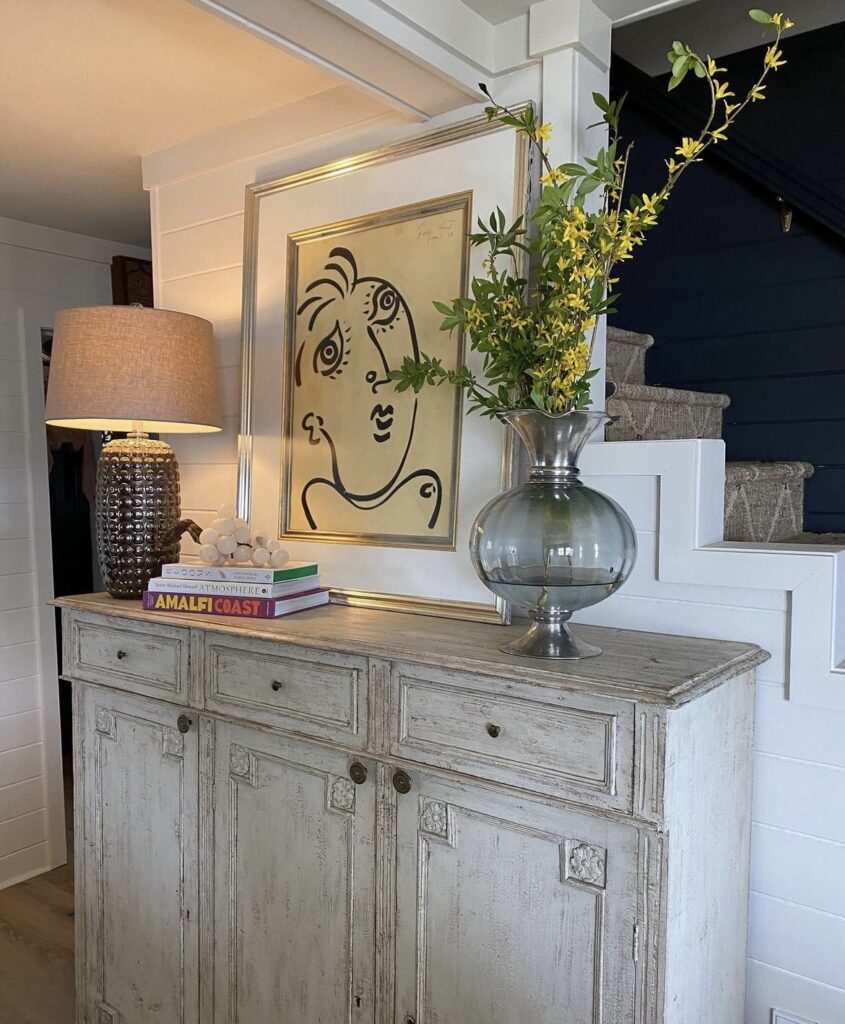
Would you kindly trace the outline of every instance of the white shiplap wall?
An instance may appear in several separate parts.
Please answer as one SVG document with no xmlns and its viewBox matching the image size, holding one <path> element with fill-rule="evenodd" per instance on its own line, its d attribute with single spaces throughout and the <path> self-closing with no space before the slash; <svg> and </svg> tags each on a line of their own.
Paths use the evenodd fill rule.
<svg viewBox="0 0 845 1024">
<path fill-rule="evenodd" d="M 658 478 L 649 470 L 637 471 L 635 452 L 624 476 L 600 481 L 631 512 L 638 529 L 641 551 L 637 572 L 621 594 L 602 605 L 594 620 L 650 630 L 757 642 L 773 654 L 760 673 L 756 743 L 751 916 L 748 956 L 747 1024 L 769 1024 L 771 1006 L 781 1007 L 818 1024 L 843 1024 L 845 1016 L 845 748 L 838 738 L 845 734 L 845 712 L 798 705 L 785 699 L 789 600 L 786 589 L 669 582 L 658 579 L 657 556 L 660 535 Z M 169 182 L 151 182 L 158 305 L 206 316 L 215 323 L 227 426 L 222 435 L 172 437 L 182 468 L 183 507 L 202 522 L 217 503 L 234 498 L 239 378 L 243 187 L 369 147 L 398 129 L 390 120 L 376 114 L 333 134 L 238 162 L 232 162 Z"/>
<path fill-rule="evenodd" d="M 65 847 L 54 611 L 45 604 L 53 596 L 46 439 L 44 428 L 40 330 L 52 326 L 54 312 L 66 306 L 111 303 L 110 266 L 112 254 L 145 255 L 145 250 L 0 218 L 0 889 L 65 861 Z"/>
<path fill-rule="evenodd" d="M 816 1024 L 841 1024 L 845 1019 L 845 744 L 845 711 L 802 704 L 786 699 L 787 681 L 801 673 L 804 692 L 811 692 L 803 665 L 794 661 L 789 635 L 794 600 L 784 589 L 755 589 L 755 574 L 742 571 L 747 558 L 779 561 L 796 557 L 755 545 L 731 546 L 727 553 L 737 566 L 736 575 L 718 586 L 667 582 L 672 567 L 661 563 L 661 532 L 669 529 L 672 501 L 652 474 L 655 447 L 672 443 L 647 443 L 599 446 L 606 451 L 588 449 L 584 456 L 585 468 L 608 463 L 607 449 L 626 450 L 624 457 L 611 460 L 626 465 L 619 475 L 596 475 L 586 480 L 617 499 L 630 512 L 638 533 L 639 559 L 633 575 L 619 595 L 580 615 L 583 621 L 645 630 L 756 642 L 772 656 L 758 671 L 754 772 L 750 914 L 747 969 L 746 1024 L 770 1024 L 772 1007 L 781 1008 Z M 818 617 L 831 617 L 832 604 L 819 603 Z M 711 485 L 720 496 L 723 478 Z M 691 461 L 697 442 L 689 442 Z"/>
</svg>

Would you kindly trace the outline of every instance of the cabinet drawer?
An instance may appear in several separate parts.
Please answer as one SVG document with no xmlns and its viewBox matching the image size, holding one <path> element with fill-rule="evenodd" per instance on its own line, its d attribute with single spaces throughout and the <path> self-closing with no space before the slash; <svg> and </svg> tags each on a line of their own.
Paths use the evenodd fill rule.
<svg viewBox="0 0 845 1024">
<path fill-rule="evenodd" d="M 367 662 L 365 658 L 325 652 L 316 653 L 308 649 L 277 642 L 235 637 L 207 636 L 204 641 L 203 682 L 206 708 L 288 730 L 303 735 L 336 740 L 355 747 L 367 747 Z"/>
<path fill-rule="evenodd" d="M 631 811 L 632 783 L 634 708 L 628 701 L 590 696 L 478 677 L 451 674 L 417 666 L 394 666 L 392 690 L 391 754 L 596 806 Z"/>
<path fill-rule="evenodd" d="M 189 634 L 187 629 L 164 625 L 154 627 L 149 624 L 74 614 L 71 621 L 69 650 L 64 673 L 75 680 L 98 683 L 124 690 L 162 698 L 182 704 L 187 703 L 187 684 L 189 672 Z"/>
</svg>

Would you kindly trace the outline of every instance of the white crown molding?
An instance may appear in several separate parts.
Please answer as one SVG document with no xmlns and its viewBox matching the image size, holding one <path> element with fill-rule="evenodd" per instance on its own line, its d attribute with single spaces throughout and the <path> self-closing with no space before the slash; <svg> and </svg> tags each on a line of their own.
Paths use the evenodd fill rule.
<svg viewBox="0 0 845 1024">
<path fill-rule="evenodd" d="M 588 445 L 580 461 L 585 476 L 656 476 L 659 481 L 658 559 L 657 578 L 659 582 L 786 592 L 789 596 L 787 616 L 787 691 L 789 699 L 801 704 L 845 710 L 845 550 L 813 545 L 762 544 L 723 542 L 725 459 L 723 441 L 680 440 L 674 441 L 619 442 Z M 591 609 L 579 616 L 579 621 L 626 626 L 626 602 L 611 599 L 595 611 Z M 679 629 L 691 629 L 691 623 L 679 623 Z"/>
<path fill-rule="evenodd" d="M 611 25 L 631 21 L 690 1 L 686 0 L 539 0 L 526 4 L 523 14 L 495 25 L 459 0 L 293 0 L 191 0 L 195 4 L 331 72 L 405 114 L 423 120 L 464 106 L 478 96 L 477 83 L 482 79 L 501 91 L 508 74 L 539 62 L 549 54 L 572 48 L 605 70 L 609 65 Z"/>
</svg>

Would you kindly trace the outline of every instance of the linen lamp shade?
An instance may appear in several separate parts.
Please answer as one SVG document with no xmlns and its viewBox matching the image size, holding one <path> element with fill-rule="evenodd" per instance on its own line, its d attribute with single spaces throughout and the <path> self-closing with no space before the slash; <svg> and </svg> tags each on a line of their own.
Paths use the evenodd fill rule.
<svg viewBox="0 0 845 1024">
<path fill-rule="evenodd" d="M 209 432 L 221 429 L 220 399 L 211 323 L 189 314 L 137 306 L 99 306 L 65 309 L 56 314 L 45 417 L 48 423 L 78 429 L 128 431 L 139 430 L 170 433 Z"/>
</svg>

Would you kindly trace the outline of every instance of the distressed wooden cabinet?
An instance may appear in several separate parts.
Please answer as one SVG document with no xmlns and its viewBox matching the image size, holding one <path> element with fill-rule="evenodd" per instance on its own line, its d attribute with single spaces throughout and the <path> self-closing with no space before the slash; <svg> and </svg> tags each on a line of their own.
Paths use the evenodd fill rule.
<svg viewBox="0 0 845 1024">
<path fill-rule="evenodd" d="M 78 1021 L 88 1024 L 502 1024 L 741 1024 L 743 1013 L 754 669 L 767 655 L 751 645 L 582 628 L 606 652 L 600 659 L 568 664 L 511 659 L 497 651 L 508 629 L 335 606 L 274 623 L 144 613 L 136 605 L 98 595 L 64 599 L 64 674 L 74 681 L 78 908 Z"/>
</svg>

